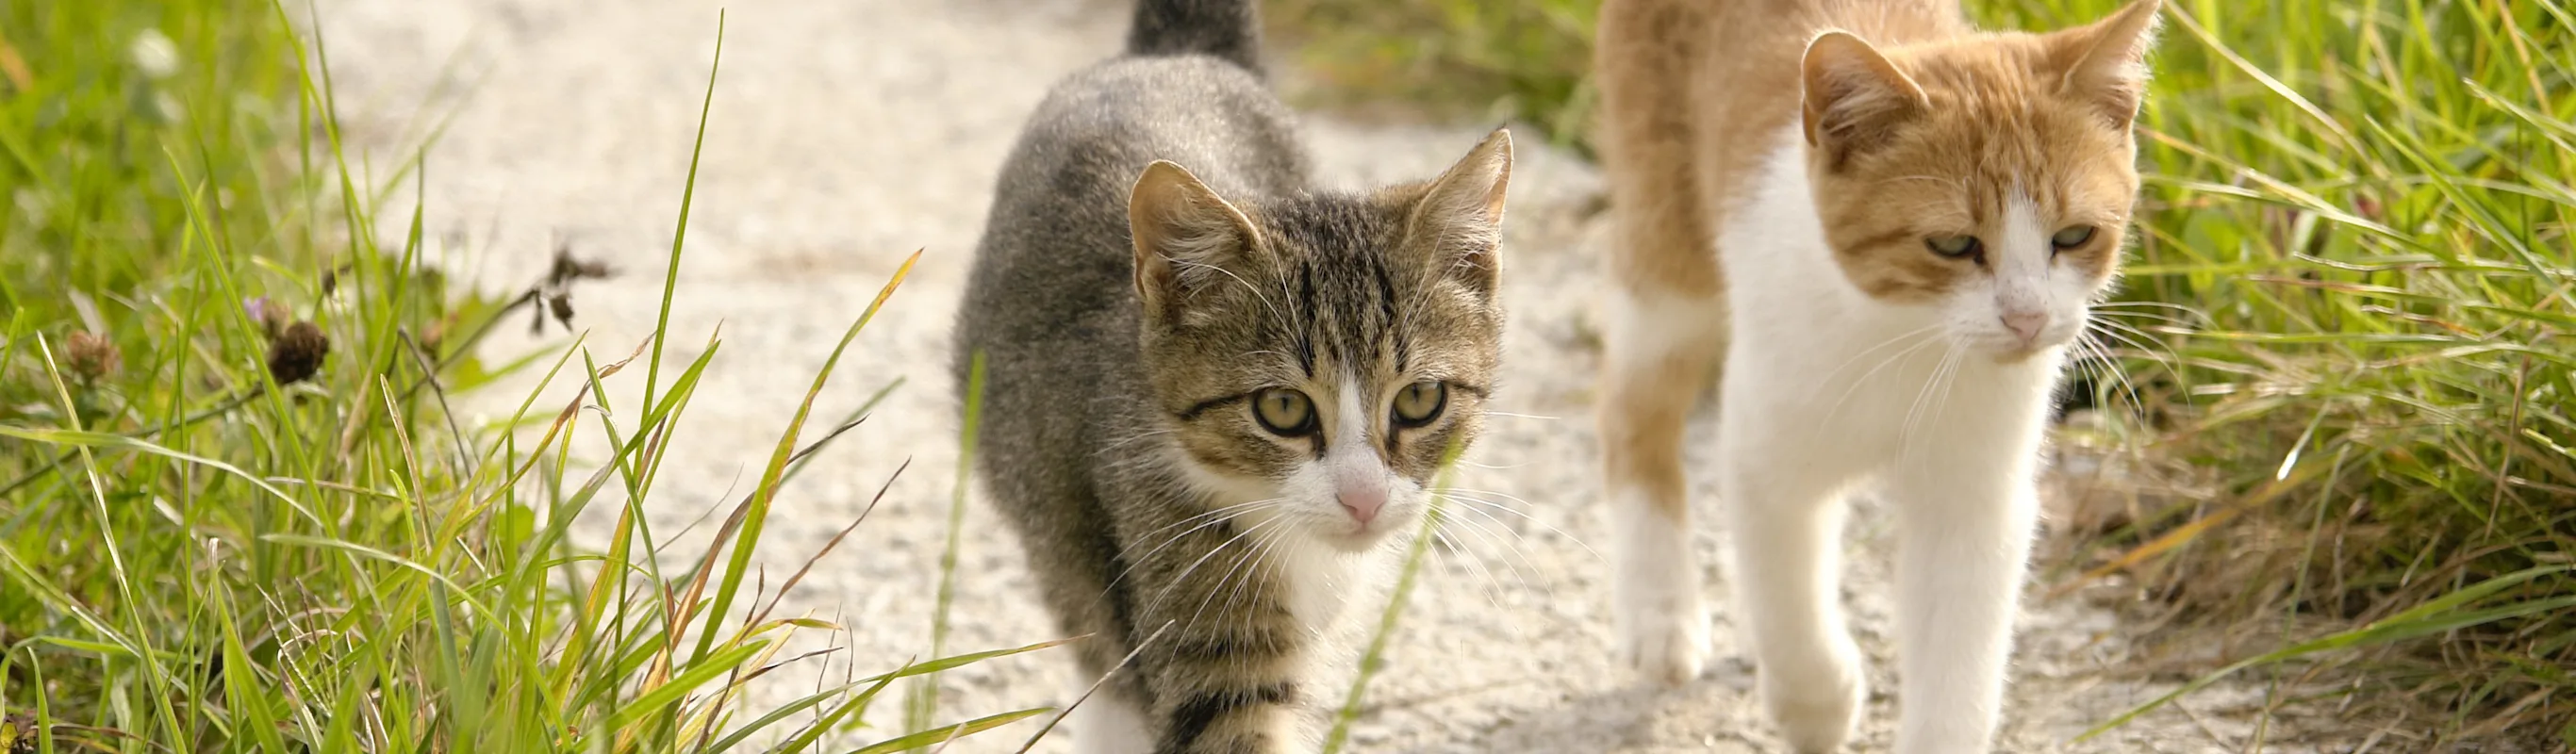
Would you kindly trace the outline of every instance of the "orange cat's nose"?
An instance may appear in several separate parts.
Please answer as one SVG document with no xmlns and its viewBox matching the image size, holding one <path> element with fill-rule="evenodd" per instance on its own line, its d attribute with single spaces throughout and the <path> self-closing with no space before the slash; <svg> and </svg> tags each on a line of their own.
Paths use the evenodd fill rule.
<svg viewBox="0 0 2576 754">
<path fill-rule="evenodd" d="M 2001 317 L 2002 322 L 2026 344 L 2034 342 L 2048 321 L 2047 313 L 2039 311 L 2005 313 Z"/>
</svg>

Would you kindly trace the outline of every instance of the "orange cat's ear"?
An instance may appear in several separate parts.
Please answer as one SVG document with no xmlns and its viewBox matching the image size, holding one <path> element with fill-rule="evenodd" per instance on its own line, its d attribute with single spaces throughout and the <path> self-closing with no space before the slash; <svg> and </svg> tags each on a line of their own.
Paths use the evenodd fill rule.
<svg viewBox="0 0 2576 754">
<path fill-rule="evenodd" d="M 1148 315 L 1176 316 L 1190 295 L 1226 273 L 1223 268 L 1237 264 L 1258 244 L 1258 235 L 1249 218 L 1178 164 L 1158 160 L 1147 167 L 1133 186 L 1128 209 L 1135 264 L 1135 286 Z"/>
<path fill-rule="evenodd" d="M 1920 87 L 1876 49 L 1858 37 L 1842 31 L 1829 31 L 1810 42 L 1802 61 L 1803 125 L 1807 143 L 1832 155 L 1837 163 L 1854 149 L 1865 148 L 1885 139 L 1896 127 L 1922 113 L 1930 104 Z"/>
<path fill-rule="evenodd" d="M 2053 47 L 2050 57 L 2058 63 L 2061 77 L 2058 94 L 2091 104 L 2117 129 L 2126 130 L 2131 126 L 2143 98 L 2148 71 L 2145 59 L 2154 42 L 2161 0 L 2136 0 L 2111 16 L 2087 26 L 2053 33 L 2048 40 Z"/>
</svg>

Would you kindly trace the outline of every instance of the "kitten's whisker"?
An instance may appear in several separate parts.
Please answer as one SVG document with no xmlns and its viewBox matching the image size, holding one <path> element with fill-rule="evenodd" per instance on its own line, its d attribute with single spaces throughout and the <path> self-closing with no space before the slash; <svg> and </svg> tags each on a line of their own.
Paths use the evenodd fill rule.
<svg viewBox="0 0 2576 754">
<path fill-rule="evenodd" d="M 1204 597 L 1184 626 L 1185 635 L 1193 628 L 1220 591 L 1227 594 L 1226 607 L 1220 612 L 1230 611 L 1246 585 L 1257 579 L 1266 562 L 1262 556 L 1266 549 L 1265 543 L 1273 540 L 1275 533 L 1286 530 L 1284 526 L 1265 526 L 1254 528 L 1262 533 L 1252 536 L 1252 543 L 1236 552 L 1236 563 L 1226 571 Z M 1277 523 L 1284 519 L 1272 519 L 1269 523 Z M 1243 575 L 1243 581 L 1237 582 L 1237 575 Z"/>
<path fill-rule="evenodd" d="M 1562 417 L 1518 413 L 1493 410 L 1485 410 L 1478 412 L 1484 416 L 1495 416 L 1553 421 Z"/>
<path fill-rule="evenodd" d="M 1473 497 L 1468 494 L 1492 494 L 1518 501 L 1518 499 L 1501 493 L 1458 489 L 1453 488 L 1441 494 L 1446 499 L 1482 506 L 1519 517 L 1575 544 L 1599 562 L 1608 561 L 1581 539 L 1526 512 L 1494 502 Z"/>
<path fill-rule="evenodd" d="M 1423 305 L 1438 287 L 1436 283 L 1441 276 L 1451 273 L 1467 264 L 1469 260 L 1463 256 L 1451 260 L 1446 268 L 1435 265 L 1424 265 L 1421 279 L 1417 280 L 1413 294 L 1403 308 L 1402 321 L 1406 330 L 1411 330 L 1421 312 L 1425 309 Z M 1452 223 L 1440 223 L 1430 247 L 1435 255 L 1446 246 L 1446 242 L 1453 229 Z M 1496 240 L 1499 245 L 1499 235 Z"/>
<path fill-rule="evenodd" d="M 1485 565 L 1482 558 L 1451 528 L 1453 522 L 1444 518 L 1432 533 L 1435 537 L 1451 543 L 1451 550 L 1479 575 L 1485 597 L 1498 613 L 1504 610 L 1501 597 L 1505 587 L 1493 570 Z M 1523 591 L 1528 589 L 1527 579 L 1520 579 Z"/>
<path fill-rule="evenodd" d="M 1196 521 L 1200 522 L 1163 539 L 1142 557 L 1128 558 L 1133 546 L 1121 549 L 1121 558 L 1126 561 L 1126 567 L 1109 582 L 1109 587 L 1113 588 L 1132 572 L 1177 541 L 1195 532 L 1233 520 L 1229 512 L 1249 512 L 1282 502 L 1286 498 L 1273 498 L 1225 506 L 1198 514 L 1157 529 L 1135 539 L 1141 541 L 1161 533 Z"/>
<path fill-rule="evenodd" d="M 1446 489 L 1447 493 L 1464 493 L 1494 497 L 1523 505 L 1531 505 L 1527 500 L 1499 491 L 1485 490 L 1452 486 Z"/>
<path fill-rule="evenodd" d="M 1461 520 L 1457 513 L 1469 509 L 1461 504 L 1455 504 L 1439 514 L 1440 518 L 1431 533 L 1453 544 L 1453 550 L 1484 576 L 1486 584 L 1486 599 L 1499 609 L 1503 603 L 1497 596 L 1502 590 L 1502 580 L 1484 565 L 1484 561 L 1461 536 L 1461 530 L 1452 530 L 1457 525 L 1466 525 L 1466 520 Z M 1429 504 L 1439 504 L 1454 498 L 1432 492 Z M 1528 579 L 1522 579 L 1522 587 L 1528 587 Z"/>
<path fill-rule="evenodd" d="M 1403 328 L 1408 329 L 1413 327 L 1422 308 L 1422 304 L 1430 294 L 1432 285 L 1440 271 L 1434 267 L 1426 265 L 1422 273 L 1415 282 L 1411 294 L 1401 307 L 1401 321 Z M 1438 246 L 1441 236 L 1434 236 L 1434 249 Z M 1406 228 L 1406 235 L 1410 235 L 1411 228 Z M 1442 233 L 1447 232 L 1444 226 Z"/>
<path fill-rule="evenodd" d="M 1213 270 L 1230 278 L 1247 291 L 1253 294 L 1268 310 L 1276 322 L 1284 329 L 1294 329 L 1289 327 L 1289 321 L 1284 314 L 1266 295 L 1243 278 L 1220 266 L 1191 260 L 1173 259 L 1175 267 L 1198 268 Z"/>
<path fill-rule="evenodd" d="M 1235 585 L 1226 591 L 1226 605 L 1218 608 L 1217 620 L 1223 620 L 1228 615 L 1234 615 L 1234 605 L 1244 599 L 1244 594 L 1252 594 L 1252 600 L 1260 600 L 1260 590 L 1267 580 L 1278 575 L 1278 558 L 1273 558 L 1273 550 L 1281 538 L 1285 538 L 1285 527 L 1252 537 L 1252 547 L 1244 555 L 1244 577 L 1234 580 L 1234 574 L 1226 574 L 1226 581 Z M 1190 623 L 1198 623 L 1198 615 L 1190 615 Z M 1199 612 L 1206 612 L 1209 607 L 1198 607 Z"/>
<path fill-rule="evenodd" d="M 1285 519 L 1274 518 L 1249 527 L 1204 553 L 1179 574 L 1170 579 L 1148 606 L 1144 615 L 1149 617 L 1159 615 L 1159 610 L 1164 602 L 1170 598 L 1172 590 L 1182 587 L 1188 583 L 1188 577 L 1204 564 L 1207 560 L 1228 549 L 1235 543 L 1256 532 Z"/>
<path fill-rule="evenodd" d="M 1524 549 L 1516 545 L 1527 540 L 1526 536 L 1506 525 L 1490 513 L 1471 505 L 1455 507 L 1454 510 L 1479 515 L 1494 525 L 1490 528 L 1471 519 L 1460 517 L 1444 517 L 1443 524 L 1452 523 L 1470 528 L 1481 534 L 1498 547 L 1502 548 L 1504 554 L 1517 557 L 1518 563 L 1506 558 L 1504 565 L 1510 569 L 1524 592 L 1529 590 L 1528 572 L 1539 571 L 1534 561 L 1529 559 Z M 1554 596 L 1552 586 L 1544 588 L 1552 602 Z M 1542 574 L 1541 581 L 1546 582 Z"/>
<path fill-rule="evenodd" d="M 1464 539 L 1454 535 L 1445 521 L 1429 533 L 1437 543 L 1442 544 L 1448 552 L 1455 553 L 1479 573 L 1482 596 L 1500 613 L 1503 609 L 1500 597 L 1502 586 L 1498 579 L 1481 562 L 1471 551 Z"/>
<path fill-rule="evenodd" d="M 1222 506 L 1198 513 L 1170 524 L 1165 525 L 1135 538 L 1139 540 L 1147 539 L 1175 528 L 1200 522 L 1197 526 L 1190 526 L 1192 530 L 1212 524 L 1208 519 L 1228 516 L 1233 513 L 1248 512 L 1259 507 L 1284 502 L 1286 497 L 1256 500 Z M 1122 551 L 1122 556 L 1130 554 Z"/>
<path fill-rule="evenodd" d="M 1488 542 L 1502 548 L 1506 554 L 1524 555 L 1516 544 L 1526 542 L 1526 536 L 1503 523 L 1491 514 L 1457 498 L 1443 498 L 1449 501 L 1463 504 L 1450 508 L 1457 514 L 1442 517 L 1441 524 L 1470 527 L 1475 532 L 1484 536 Z M 1477 515 L 1494 525 L 1489 527 L 1465 516 L 1469 514 Z"/>
<path fill-rule="evenodd" d="M 1166 435 L 1177 434 L 1178 429 L 1162 429 L 1146 431 L 1107 443 L 1102 447 L 1095 451 L 1095 455 L 1104 455 L 1139 441 L 1147 439 Z"/>
<path fill-rule="evenodd" d="M 1234 584 L 1222 610 L 1231 614 L 1238 599 L 1256 588 L 1256 580 L 1276 577 L 1280 565 L 1273 556 L 1279 543 L 1294 533 L 1291 527 L 1284 525 L 1269 528 L 1254 537 L 1245 556 L 1250 565 L 1246 566 L 1243 579 L 1234 582 L 1230 573 L 1228 580 Z M 1194 614 L 1192 623 L 1198 618 Z"/>
</svg>

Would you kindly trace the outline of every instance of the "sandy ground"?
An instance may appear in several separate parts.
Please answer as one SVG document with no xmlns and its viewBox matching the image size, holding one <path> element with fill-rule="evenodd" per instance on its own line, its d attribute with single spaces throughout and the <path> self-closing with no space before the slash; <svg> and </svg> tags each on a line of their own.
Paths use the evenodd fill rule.
<svg viewBox="0 0 2576 754">
<path fill-rule="evenodd" d="M 721 324 L 723 341 L 652 498 L 651 521 L 666 537 L 747 488 L 835 339 L 907 253 L 926 251 L 912 279 L 856 344 L 817 406 L 817 424 L 839 417 L 890 380 L 907 381 L 874 416 L 783 493 L 764 559 L 774 583 L 856 514 L 879 485 L 910 461 L 877 513 L 788 602 L 850 626 L 847 656 L 862 668 L 887 669 L 925 650 L 956 455 L 946 337 L 997 168 L 1026 114 L 1054 78 L 1115 51 L 1128 7 L 1119 0 L 742 0 L 730 4 L 722 65 L 671 322 L 670 364 L 685 364 Z M 1602 223 L 1585 213 L 1601 189 L 1594 167 L 1525 136 L 1513 182 L 1505 277 L 1512 319 L 1502 409 L 1530 416 L 1503 420 L 1474 452 L 1463 484 L 1524 500 L 1436 559 L 1410 609 L 1354 739 L 1359 751 L 1777 751 L 1722 613 L 1714 668 L 1697 685 L 1671 693 L 1636 690 L 1614 662 L 1607 605 L 1606 518 L 1600 507 L 1589 393 L 1596 348 L 1590 324 Z M 602 362 L 622 356 L 651 331 L 718 20 L 717 0 L 328 0 L 319 10 L 347 129 L 381 181 L 441 116 L 453 115 L 427 162 L 427 222 L 447 263 L 495 289 L 524 285 L 543 267 L 556 234 L 630 274 L 579 290 L 579 320 Z M 2239 715 L 2168 711 L 2089 743 L 2066 743 L 2078 731 L 2157 692 L 2105 671 L 2128 660 L 2109 611 L 2068 601 L 2034 601 L 2027 611 L 2004 743 L 2009 751 L 2189 752 L 2238 750 L 2250 727 Z M 968 512 L 951 650 L 1013 646 L 1053 638 L 1014 543 L 980 504 Z M 1363 126 L 1314 117 L 1308 135 L 1332 180 L 1350 186 L 1430 176 L 1469 146 L 1483 129 Z M 943 720 L 1063 702 L 1074 682 L 1069 656 L 1037 654 L 977 665 L 945 676 Z M 1877 689 L 1891 688 L 1886 518 L 1860 515 L 1848 595 Z M 1894 706 L 1883 690 L 1872 703 L 1860 750 L 1888 747 Z M 1026 723 L 954 747 L 959 752 L 1010 751 L 1034 729 Z M 516 407 L 521 392 L 503 387 L 467 401 L 486 420 Z M 565 342 L 513 332 L 491 347 L 499 357 Z M 620 377 L 612 405 L 632 411 L 641 370 Z M 810 686 L 810 674 L 762 692 L 773 701 Z M 1703 563 L 1718 563 L 1719 532 L 1702 527 Z M 1068 750 L 1060 735 L 1038 750 Z"/>
</svg>

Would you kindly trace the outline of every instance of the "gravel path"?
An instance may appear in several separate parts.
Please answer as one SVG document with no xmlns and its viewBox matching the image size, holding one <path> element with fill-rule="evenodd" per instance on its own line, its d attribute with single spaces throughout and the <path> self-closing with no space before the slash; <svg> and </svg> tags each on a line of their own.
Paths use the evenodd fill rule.
<svg viewBox="0 0 2576 754">
<path fill-rule="evenodd" d="M 720 324 L 724 341 L 654 493 L 653 527 L 667 536 L 747 488 L 836 337 L 908 253 L 927 251 L 911 280 L 857 343 L 816 409 L 817 424 L 842 416 L 889 380 L 907 381 L 872 418 L 783 493 L 765 561 L 773 584 L 853 517 L 881 483 L 910 461 L 879 510 L 788 603 L 852 627 L 842 638 L 860 668 L 885 669 L 924 651 L 957 450 L 944 367 L 948 327 L 999 164 L 1023 119 L 1054 78 L 1115 51 L 1129 6 L 1117 0 L 739 0 L 730 4 L 723 67 L 706 140 L 666 363 L 685 364 Z M 1610 541 L 1599 506 L 1589 391 L 1596 348 L 1590 325 L 1600 181 L 1593 167 L 1525 136 L 1514 180 L 1505 279 L 1513 314 L 1502 408 L 1532 417 L 1502 420 L 1472 456 L 1464 485 L 1526 500 L 1435 560 L 1407 615 L 1356 739 L 1358 751 L 1777 751 L 1722 614 L 1715 668 L 1694 687 L 1666 694 L 1632 689 L 1611 655 L 1606 562 L 1583 544 Z M 422 135 L 452 115 L 427 164 L 427 215 L 445 262 L 493 289 L 523 285 L 542 269 L 556 233 L 630 274 L 579 290 L 579 317 L 601 362 L 621 357 L 651 330 L 719 16 L 715 0 L 328 0 L 319 11 L 348 135 L 383 181 Z M 2161 713 L 2102 740 L 2064 744 L 2086 724 L 2150 697 L 2154 691 L 2100 672 L 2127 660 L 2110 613 L 2065 600 L 2029 607 L 2005 740 L 2010 751 L 2192 752 L 2237 750 L 2251 729 L 2238 715 Z M 1015 545 L 980 504 L 969 511 L 951 651 L 1012 646 L 1053 638 Z M 1314 117 L 1308 133 L 1333 181 L 1354 185 L 1430 176 L 1472 144 L 1483 129 L 1363 126 Z M 1069 657 L 1037 653 L 947 674 L 943 720 L 1062 702 L 1075 681 Z M 1878 689 L 1890 688 L 1885 517 L 1861 515 L 1848 594 Z M 1892 699 L 1874 699 L 1861 751 L 1885 750 L 1892 728 Z M 955 746 L 957 752 L 1011 751 L 1034 728 L 1025 724 Z M 523 393 L 506 385 L 468 401 L 488 419 L 514 409 Z M 491 351 L 505 357 L 563 341 L 511 333 Z M 628 371 L 612 405 L 632 407 L 639 371 Z M 812 673 L 766 692 L 780 698 L 812 683 Z M 1703 562 L 1717 563 L 1718 536 L 1702 532 Z M 1039 750 L 1068 750 L 1060 735 Z"/>
</svg>

